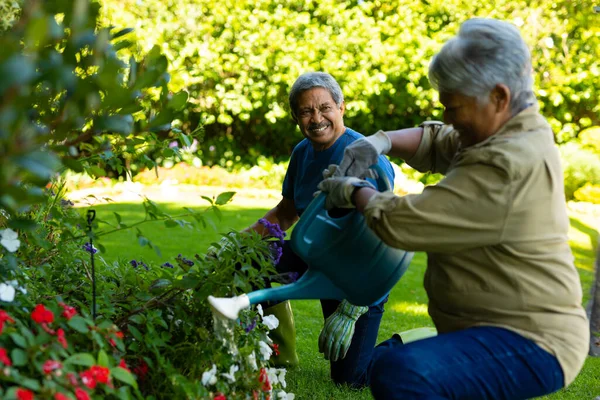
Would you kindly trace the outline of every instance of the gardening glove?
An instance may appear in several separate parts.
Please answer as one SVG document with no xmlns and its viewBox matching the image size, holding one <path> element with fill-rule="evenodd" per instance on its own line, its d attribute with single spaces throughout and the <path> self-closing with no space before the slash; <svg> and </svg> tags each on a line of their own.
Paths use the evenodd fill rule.
<svg viewBox="0 0 600 400">
<path fill-rule="evenodd" d="M 361 187 L 369 187 L 375 189 L 374 185 L 367 181 L 354 177 L 334 177 L 323 180 L 319 183 L 318 188 L 321 191 L 326 193 L 325 204 L 326 211 L 335 208 L 353 208 L 356 207 L 352 204 L 351 197 L 355 189 Z"/>
<path fill-rule="evenodd" d="M 351 304 L 346 300 L 343 300 L 334 313 L 327 318 L 319 337 L 319 352 L 324 353 L 325 360 L 337 361 L 345 357 L 350 346 L 355 329 L 355 324 L 359 317 L 367 312 L 370 307 L 364 306 L 355 306 Z"/>
<path fill-rule="evenodd" d="M 353 176 L 361 178 L 368 177 L 370 166 L 378 163 L 378 156 L 382 154 L 387 154 L 390 150 L 392 145 L 391 140 L 384 131 L 380 130 L 371 136 L 361 138 L 353 142 L 345 149 L 343 158 L 338 168 L 340 176 Z"/>
</svg>

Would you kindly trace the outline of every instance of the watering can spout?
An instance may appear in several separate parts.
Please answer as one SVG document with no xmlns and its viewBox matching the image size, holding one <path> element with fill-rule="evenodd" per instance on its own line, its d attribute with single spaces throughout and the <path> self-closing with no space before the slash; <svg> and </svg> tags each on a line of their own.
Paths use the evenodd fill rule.
<svg viewBox="0 0 600 400">
<path fill-rule="evenodd" d="M 235 297 L 227 298 L 217 298 L 212 296 L 208 296 L 208 301 L 212 309 L 222 316 L 233 320 L 237 319 L 240 311 L 250 306 L 250 301 L 247 294 L 243 294 Z"/>
</svg>

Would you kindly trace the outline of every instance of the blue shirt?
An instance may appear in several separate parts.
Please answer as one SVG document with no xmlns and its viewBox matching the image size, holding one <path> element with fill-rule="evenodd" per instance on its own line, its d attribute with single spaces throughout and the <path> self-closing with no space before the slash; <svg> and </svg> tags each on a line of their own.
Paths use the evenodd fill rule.
<svg viewBox="0 0 600 400">
<path fill-rule="evenodd" d="M 351 143 L 360 138 L 364 137 L 363 135 L 347 127 L 345 131 L 332 146 L 325 150 L 321 151 L 315 151 L 310 141 L 306 138 L 299 143 L 294 149 L 289 164 L 283 184 L 282 191 L 283 196 L 293 200 L 298 215 L 300 216 L 312 201 L 314 192 L 318 191 L 317 186 L 323 180 L 322 173 L 330 164 L 339 164 L 342 160 L 345 148 Z M 385 156 L 380 154 L 378 164 L 386 174 L 392 187 L 395 175 L 390 162 Z"/>
</svg>

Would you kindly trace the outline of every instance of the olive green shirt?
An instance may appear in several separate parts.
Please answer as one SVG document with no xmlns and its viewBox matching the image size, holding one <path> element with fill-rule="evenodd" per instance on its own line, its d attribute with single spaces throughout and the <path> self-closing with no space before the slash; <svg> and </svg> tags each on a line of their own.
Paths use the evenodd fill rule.
<svg viewBox="0 0 600 400">
<path fill-rule="evenodd" d="M 376 194 L 370 200 L 365 210 L 366 222 L 386 244 L 407 250 L 427 252 L 428 261 L 424 284 L 429 297 L 429 313 L 440 333 L 450 332 L 476 326 L 496 326 L 506 328 L 534 341 L 557 358 L 564 372 L 565 385 L 573 381 L 584 363 L 589 347 L 589 324 L 582 306 L 582 290 L 567 238 L 569 224 L 564 193 L 562 169 L 550 126 L 534 106 L 526 109 L 512 118 L 493 136 L 471 147 L 461 148 L 457 132 L 451 126 L 436 122 L 425 123 L 421 142 L 416 153 L 407 163 L 418 170 L 444 173 L 446 177 L 436 185 L 426 187 L 421 194 L 399 197 L 390 192 Z"/>
</svg>

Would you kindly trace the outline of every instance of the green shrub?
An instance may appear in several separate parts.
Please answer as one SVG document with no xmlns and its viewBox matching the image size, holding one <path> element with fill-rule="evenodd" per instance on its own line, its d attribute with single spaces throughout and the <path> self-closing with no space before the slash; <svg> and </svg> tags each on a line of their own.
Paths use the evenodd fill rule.
<svg viewBox="0 0 600 400">
<path fill-rule="evenodd" d="M 206 166 L 217 164 L 228 168 L 239 163 L 254 163 L 261 155 L 272 156 L 278 161 L 288 159 L 293 147 L 302 137 L 291 119 L 287 104 L 288 90 L 300 73 L 311 70 L 323 70 L 331 73 L 340 83 L 347 100 L 346 125 L 368 135 L 379 129 L 394 129 L 413 126 L 425 119 L 441 119 L 441 108 L 427 80 L 427 67 L 431 58 L 466 19 L 476 16 L 506 19 L 519 27 L 531 48 L 536 77 L 536 88 L 543 114 L 549 118 L 559 143 L 572 141 L 583 128 L 600 124 L 600 58 L 600 41 L 598 17 L 592 13 L 593 0 L 561 0 L 548 3 L 544 1 L 506 0 L 491 2 L 467 2 L 460 0 L 432 0 L 424 2 L 406 0 L 358 2 L 354 0 L 293 1 L 267 0 L 206 1 L 186 0 L 102 0 L 105 20 L 113 25 L 136 26 L 137 52 L 159 45 L 169 60 L 173 78 L 169 86 L 174 90 L 187 89 L 192 103 L 182 121 L 194 128 L 199 120 L 204 122 L 198 155 Z"/>
<path fill-rule="evenodd" d="M 587 202 L 595 204 L 600 204 L 600 185 L 593 185 L 588 183 L 583 186 L 575 191 L 574 195 L 574 199 L 578 201 Z"/>
<path fill-rule="evenodd" d="M 598 154 L 583 148 L 579 145 L 575 143 L 569 143 L 559 147 L 563 161 L 563 165 L 565 188 L 565 195 L 568 200 L 572 200 L 576 191 L 587 184 L 596 185 L 600 185 L 600 158 Z"/>
</svg>

